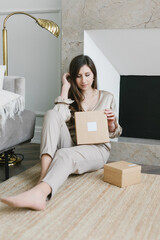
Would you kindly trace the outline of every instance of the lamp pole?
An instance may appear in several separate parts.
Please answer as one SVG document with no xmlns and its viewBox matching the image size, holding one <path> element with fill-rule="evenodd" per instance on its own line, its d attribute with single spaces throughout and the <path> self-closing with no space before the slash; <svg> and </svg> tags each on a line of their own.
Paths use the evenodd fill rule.
<svg viewBox="0 0 160 240">
<path fill-rule="evenodd" d="M 12 12 L 14 13 L 10 13 L 4 20 L 3 25 L 3 57 L 3 65 L 6 65 L 6 70 L 5 74 L 7 77 L 8 73 L 8 51 L 7 34 L 6 23 L 9 17 L 16 14 L 23 14 L 28 16 L 34 19 L 38 25 L 52 33 L 54 36 L 58 37 L 60 32 L 60 30 L 57 24 L 50 20 L 44 19 L 38 19 L 27 13 L 23 12 Z"/>
<path fill-rule="evenodd" d="M 3 65 L 6 65 L 6 68 L 5 75 L 8 75 L 8 55 L 7 40 L 7 31 L 5 27 L 3 30 Z"/>
</svg>

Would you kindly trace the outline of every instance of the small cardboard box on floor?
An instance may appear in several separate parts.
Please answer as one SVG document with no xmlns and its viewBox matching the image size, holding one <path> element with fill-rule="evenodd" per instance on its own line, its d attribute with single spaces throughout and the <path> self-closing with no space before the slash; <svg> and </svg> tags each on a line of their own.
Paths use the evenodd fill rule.
<svg viewBox="0 0 160 240">
<path fill-rule="evenodd" d="M 110 183 L 119 187 L 127 187 L 127 186 L 140 183 L 141 179 L 141 166 L 136 164 L 131 163 L 124 161 L 117 161 L 119 162 L 115 162 L 109 163 L 104 165 L 104 181 Z"/>
</svg>

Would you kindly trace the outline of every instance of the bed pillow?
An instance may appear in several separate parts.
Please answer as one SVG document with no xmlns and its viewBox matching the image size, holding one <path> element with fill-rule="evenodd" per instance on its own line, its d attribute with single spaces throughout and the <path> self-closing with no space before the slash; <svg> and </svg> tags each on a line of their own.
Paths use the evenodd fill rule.
<svg viewBox="0 0 160 240">
<path fill-rule="evenodd" d="M 4 75 L 6 68 L 6 66 L 4 65 L 0 65 L 0 90 L 2 90 L 3 85 Z"/>
</svg>

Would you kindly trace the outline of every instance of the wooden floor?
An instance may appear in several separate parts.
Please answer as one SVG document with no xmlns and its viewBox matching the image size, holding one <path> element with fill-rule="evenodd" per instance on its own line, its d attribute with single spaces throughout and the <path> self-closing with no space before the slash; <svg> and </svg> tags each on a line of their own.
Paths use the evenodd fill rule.
<svg viewBox="0 0 160 240">
<path fill-rule="evenodd" d="M 39 162 L 40 162 L 39 154 L 40 146 L 39 144 L 27 143 L 23 145 L 19 145 L 19 146 L 15 148 L 14 152 L 17 154 L 23 154 L 24 156 L 24 158 L 22 162 L 17 164 L 14 166 L 10 166 L 9 169 L 9 176 L 11 177 L 20 173 L 30 168 Z M 5 179 L 5 171 L 4 166 L 0 164 L 0 182 L 4 181 Z"/>
<path fill-rule="evenodd" d="M 21 145 L 17 147 L 16 146 L 15 153 L 19 153 L 24 155 L 24 159 L 21 163 L 14 165 L 16 166 L 11 166 L 9 167 L 10 173 L 10 177 L 11 177 L 20 173 L 30 168 L 39 162 L 40 162 L 39 154 L 40 146 L 39 144 L 27 143 L 28 144 Z M 156 166 L 142 165 L 142 171 L 143 173 L 154 174 L 160 175 L 160 166 Z M 0 164 L 0 182 L 1 182 L 5 180 L 4 166 Z"/>
</svg>

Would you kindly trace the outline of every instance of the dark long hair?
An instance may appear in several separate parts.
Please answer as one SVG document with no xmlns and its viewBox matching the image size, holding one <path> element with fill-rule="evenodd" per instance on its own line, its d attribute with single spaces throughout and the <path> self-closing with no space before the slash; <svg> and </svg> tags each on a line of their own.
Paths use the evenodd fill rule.
<svg viewBox="0 0 160 240">
<path fill-rule="evenodd" d="M 76 83 L 76 79 L 81 67 L 82 67 L 85 65 L 86 65 L 90 68 L 92 72 L 94 77 L 94 82 L 93 80 L 92 87 L 93 89 L 97 89 L 97 71 L 94 63 L 90 57 L 85 55 L 81 55 L 74 57 L 70 64 L 69 68 L 70 78 L 71 87 L 69 91 L 69 98 L 70 98 L 75 101 L 71 105 L 71 111 L 83 111 L 82 106 L 81 108 L 81 103 L 84 99 L 81 89 L 79 89 Z"/>
</svg>

